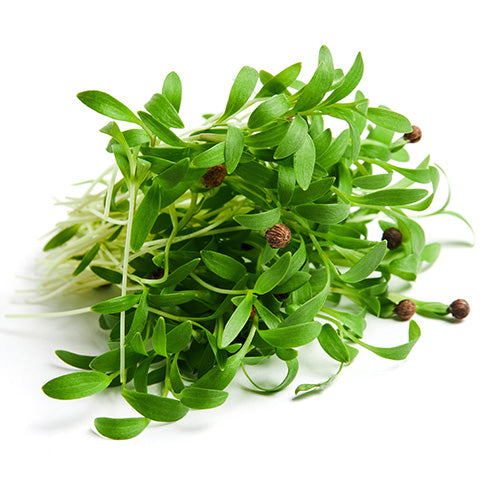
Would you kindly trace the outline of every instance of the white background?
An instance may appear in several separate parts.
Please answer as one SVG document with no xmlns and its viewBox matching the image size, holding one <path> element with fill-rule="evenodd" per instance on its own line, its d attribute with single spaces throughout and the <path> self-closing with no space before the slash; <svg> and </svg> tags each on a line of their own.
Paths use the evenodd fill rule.
<svg viewBox="0 0 500 500">
<path fill-rule="evenodd" d="M 493 0 L 459 1 L 229 2 L 103 1 L 69 2 L 20 0 L 3 5 L 0 32 L 2 75 L 0 80 L 1 126 L 1 312 L 15 313 L 37 311 L 12 292 L 27 285 L 15 276 L 29 274 L 43 244 L 39 240 L 65 212 L 52 206 L 52 198 L 73 194 L 69 184 L 95 176 L 109 164 L 105 138 L 97 131 L 107 120 L 87 109 L 74 96 L 79 90 L 98 89 L 107 91 L 137 110 L 160 88 L 165 74 L 174 69 L 184 82 L 182 116 L 188 128 L 197 124 L 200 114 L 223 108 L 233 78 L 243 64 L 275 72 L 294 62 L 304 61 L 303 79 L 312 75 L 321 43 L 330 46 L 336 66 L 347 70 L 360 49 L 366 65 L 361 88 L 375 105 L 383 103 L 404 114 L 423 129 L 423 141 L 411 147 L 414 164 L 428 153 L 447 170 L 454 190 L 451 208 L 464 213 L 476 228 L 478 239 L 474 249 L 466 226 L 446 216 L 423 222 L 429 240 L 446 243 L 436 265 L 417 279 L 412 292 L 416 298 L 447 302 L 463 296 L 472 304 L 472 315 L 460 324 L 418 319 L 424 333 L 406 362 L 390 362 L 364 351 L 327 392 L 293 401 L 296 383 L 322 381 L 336 368 L 312 349 L 303 349 L 304 362 L 295 383 L 282 393 L 264 397 L 244 390 L 238 381 L 231 384 L 229 401 L 220 409 L 192 413 L 174 425 L 152 425 L 139 438 L 126 442 L 107 441 L 90 430 L 95 416 L 131 416 L 134 412 L 113 392 L 69 403 L 48 399 L 39 388 L 45 381 L 67 371 L 52 353 L 57 348 L 93 353 L 105 343 L 93 316 L 53 320 L 0 320 L 1 411 L 0 486 L 2 498 L 27 498 L 30 493 L 46 498 L 123 498 L 160 496 L 174 498 L 305 498 L 384 499 L 499 498 L 498 367 L 498 181 L 499 44 L 498 19 Z M 404 342 L 406 323 L 372 320 L 366 338 L 376 345 Z"/>
</svg>

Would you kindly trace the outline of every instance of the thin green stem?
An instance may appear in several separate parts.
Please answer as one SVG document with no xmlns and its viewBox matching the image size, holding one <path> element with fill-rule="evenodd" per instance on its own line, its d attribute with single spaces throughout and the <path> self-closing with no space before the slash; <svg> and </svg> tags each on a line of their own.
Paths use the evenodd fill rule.
<svg viewBox="0 0 500 500">
<path fill-rule="evenodd" d="M 128 268 L 130 248 L 132 224 L 135 208 L 135 204 L 136 188 L 133 182 L 131 182 L 129 188 L 129 207 L 123 259 L 122 273 L 121 294 L 122 297 L 127 294 Z M 120 313 L 120 381 L 122 384 L 126 384 L 125 369 L 125 313 L 124 311 Z"/>
<path fill-rule="evenodd" d="M 237 295 L 246 294 L 248 290 L 242 290 L 224 289 L 216 287 L 208 283 L 201 278 L 195 273 L 191 273 L 190 276 L 192 278 L 201 285 L 207 289 L 213 291 L 217 293 L 231 295 Z"/>
</svg>

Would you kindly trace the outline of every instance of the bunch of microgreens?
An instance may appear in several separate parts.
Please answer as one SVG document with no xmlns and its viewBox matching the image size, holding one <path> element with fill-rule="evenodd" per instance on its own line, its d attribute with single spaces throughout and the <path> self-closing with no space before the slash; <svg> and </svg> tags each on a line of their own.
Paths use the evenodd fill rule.
<svg viewBox="0 0 500 500">
<path fill-rule="evenodd" d="M 359 90 L 351 102 L 340 102 L 353 93 L 364 71 L 360 54 L 347 74 L 334 68 L 330 51 L 324 46 L 320 49 L 318 66 L 307 85 L 297 79 L 302 65 L 298 62 L 275 75 L 244 66 L 235 78 L 224 113 L 204 116 L 206 123 L 195 131 L 180 136 L 172 130 L 184 128 L 180 116 L 181 82 L 174 71 L 167 76 L 161 92 L 154 95 L 137 114 L 108 94 L 93 90 L 77 95 L 84 104 L 107 117 L 135 125 L 123 130 L 113 121 L 100 130 L 111 137 L 107 149 L 114 157 L 115 164 L 94 181 L 81 199 L 69 199 L 70 215 L 44 249 L 48 251 L 46 276 L 41 283 L 42 299 L 108 285 L 116 287 L 118 296 L 86 308 L 51 315 L 77 314 L 91 311 L 100 314 L 99 325 L 109 332 L 109 350 L 95 357 L 56 350 L 59 359 L 81 370 L 51 380 L 42 388 L 49 397 L 74 400 L 118 385 L 125 400 L 142 416 L 122 419 L 96 418 L 95 425 L 100 434 L 117 440 L 137 436 L 151 421 L 168 422 L 179 420 L 191 409 L 216 408 L 228 398 L 225 389 L 241 367 L 256 391 L 277 392 L 292 383 L 298 371 L 298 348 L 317 340 L 327 355 L 339 363 L 338 371 L 325 382 L 298 386 L 295 393 L 322 390 L 357 355 L 359 345 L 387 359 L 404 360 L 421 335 L 417 322 L 409 321 L 409 342 L 392 348 L 375 347 L 362 341 L 366 314 L 409 320 L 415 312 L 430 316 L 464 318 L 470 309 L 464 299 L 448 304 L 413 300 L 387 291 L 391 275 L 413 282 L 424 263 L 433 264 L 441 250 L 438 243 L 426 244 L 424 232 L 410 214 L 457 214 L 446 210 L 450 198 L 434 213 L 426 211 L 433 201 L 441 171 L 426 158 L 414 169 L 393 164 L 409 161 L 406 145 L 421 139 L 420 129 L 386 107 L 373 107 Z M 287 366 L 287 376 L 275 387 L 264 387 L 253 381 L 244 367 L 258 365 L 275 356 Z M 325 115 L 346 126 L 336 137 L 324 124 Z M 367 227 L 374 220 L 381 226 L 376 242 L 368 239 Z M 347 313 L 337 306 L 342 298 L 352 301 L 355 312 Z M 160 384 L 161 391 L 147 392 L 154 384 Z"/>
</svg>

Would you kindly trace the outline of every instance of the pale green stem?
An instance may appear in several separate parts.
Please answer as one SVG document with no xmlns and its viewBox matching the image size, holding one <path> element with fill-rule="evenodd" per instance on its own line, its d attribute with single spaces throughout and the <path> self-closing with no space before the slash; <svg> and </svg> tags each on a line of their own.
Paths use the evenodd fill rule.
<svg viewBox="0 0 500 500">
<path fill-rule="evenodd" d="M 86 313 L 91 312 L 91 308 L 89 307 L 82 308 L 68 311 L 54 312 L 43 313 L 25 314 L 11 314 L 5 315 L 5 317 L 12 318 L 50 318 L 65 317 L 82 314 Z"/>
<path fill-rule="evenodd" d="M 201 285 L 209 290 L 213 291 L 217 293 L 231 295 L 239 295 L 247 293 L 248 290 L 242 290 L 224 289 L 216 287 L 204 281 L 204 280 L 194 273 L 191 273 L 190 276 L 192 278 Z"/>
<path fill-rule="evenodd" d="M 122 272 L 121 297 L 125 296 L 127 293 L 128 269 L 131 237 L 132 222 L 134 213 L 135 197 L 135 186 L 131 181 L 129 188 L 130 195 L 129 204 L 129 208 L 124 250 Z M 125 375 L 125 311 L 120 313 L 120 380 L 123 385 L 126 380 Z"/>
</svg>

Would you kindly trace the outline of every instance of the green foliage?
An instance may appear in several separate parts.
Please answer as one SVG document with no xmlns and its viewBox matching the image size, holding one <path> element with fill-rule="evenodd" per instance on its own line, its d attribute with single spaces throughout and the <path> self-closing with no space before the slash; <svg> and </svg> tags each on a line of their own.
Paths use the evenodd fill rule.
<svg viewBox="0 0 500 500">
<path fill-rule="evenodd" d="M 354 93 L 364 72 L 360 53 L 347 73 L 334 67 L 331 52 L 323 45 L 310 81 L 299 82 L 300 62 L 274 74 L 244 66 L 232 84 L 224 111 L 207 117 L 207 121 L 196 130 L 178 135 L 170 129 L 184 127 L 179 114 L 183 87 L 176 72 L 167 74 L 160 93 L 156 93 L 137 114 L 104 92 L 90 91 L 77 94 L 82 103 L 111 119 L 134 123 L 136 128 L 122 131 L 114 120 L 100 130 L 111 137 L 107 149 L 116 165 L 96 180 L 86 195 L 68 202 L 72 212 L 44 247 L 50 266 L 42 285 L 45 294 L 76 293 L 110 284 L 116 296 L 92 305 L 90 311 L 100 314 L 99 327 L 109 332 L 109 349 L 93 357 L 60 350 L 55 353 L 65 363 L 79 370 L 47 382 L 42 390 L 53 399 L 77 399 L 120 384 L 123 397 L 141 417 L 95 419 L 97 432 L 110 439 L 129 439 L 141 433 L 151 421 L 172 422 L 180 419 L 191 409 L 217 408 L 227 400 L 227 388 L 241 366 L 256 392 L 281 391 L 293 381 L 299 369 L 299 348 L 317 340 L 327 357 L 339 364 L 334 374 L 324 382 L 298 385 L 296 393 L 323 390 L 355 359 L 358 345 L 386 359 L 404 360 L 421 335 L 416 322 L 409 322 L 409 341 L 396 347 L 376 347 L 365 341 L 366 314 L 391 318 L 395 305 L 404 298 L 388 290 L 392 275 L 411 281 L 439 257 L 440 244 L 426 241 L 424 229 L 410 214 L 428 215 L 443 169 L 431 165 L 428 157 L 415 168 L 409 166 L 408 144 L 401 135 L 411 130 L 410 120 L 384 106 L 374 107 L 359 89 L 348 102 L 340 102 Z M 287 366 L 283 380 L 263 385 L 254 381 L 252 375 L 274 356 Z M 447 304 L 415 300 L 417 314 L 439 318 L 448 315 Z M 398 228 L 403 243 L 392 250 L 382 238 L 384 229 Z M 449 214 L 468 223 L 461 215 L 448 209 L 449 195 L 442 207 L 429 214 Z M 344 301 L 351 301 L 352 312 L 343 311 Z M 153 384 L 159 387 L 157 394 L 147 392 Z M 70 313 L 88 312 L 88 307 Z"/>
</svg>

